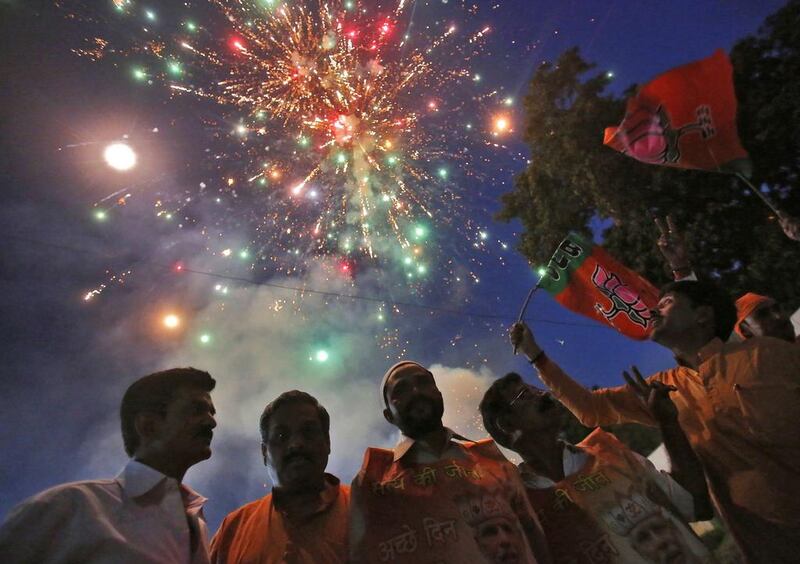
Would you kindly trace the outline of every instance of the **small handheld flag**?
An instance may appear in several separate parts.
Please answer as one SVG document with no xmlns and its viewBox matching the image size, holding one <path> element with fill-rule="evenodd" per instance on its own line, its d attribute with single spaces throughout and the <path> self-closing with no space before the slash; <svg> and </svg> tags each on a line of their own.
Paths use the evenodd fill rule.
<svg viewBox="0 0 800 564">
<path fill-rule="evenodd" d="M 611 326 L 628 337 L 639 340 L 647 339 L 651 328 L 652 320 L 651 309 L 657 305 L 659 291 L 647 280 L 618 262 L 600 246 L 596 245 L 577 234 L 571 232 L 561 243 L 548 264 L 545 274 L 539 282 L 539 286 L 553 295 L 558 302 L 571 310 Z"/>
</svg>

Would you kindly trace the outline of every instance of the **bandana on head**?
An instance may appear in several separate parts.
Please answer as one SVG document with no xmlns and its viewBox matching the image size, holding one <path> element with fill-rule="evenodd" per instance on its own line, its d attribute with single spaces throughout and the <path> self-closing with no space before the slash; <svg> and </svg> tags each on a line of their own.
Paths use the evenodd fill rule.
<svg viewBox="0 0 800 564">
<path fill-rule="evenodd" d="M 770 300 L 768 297 L 754 293 L 747 293 L 736 300 L 737 320 L 733 330 L 742 338 L 746 338 L 740 327 L 743 321 L 748 317 L 762 304 Z"/>
<path fill-rule="evenodd" d="M 382 379 L 379 390 L 381 404 L 388 408 L 388 401 L 385 395 L 385 389 L 389 379 L 394 373 L 403 368 L 414 366 L 427 373 L 432 375 L 430 371 L 420 364 L 414 361 L 405 360 L 397 363 L 390 367 L 385 374 Z"/>
</svg>

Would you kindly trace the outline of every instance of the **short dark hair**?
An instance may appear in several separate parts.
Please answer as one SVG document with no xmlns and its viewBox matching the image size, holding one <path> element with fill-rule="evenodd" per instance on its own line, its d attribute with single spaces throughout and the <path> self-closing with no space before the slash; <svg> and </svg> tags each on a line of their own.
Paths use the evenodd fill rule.
<svg viewBox="0 0 800 564">
<path fill-rule="evenodd" d="M 306 403 L 313 406 L 317 411 L 321 423 L 327 440 L 330 442 L 329 427 L 330 429 L 330 418 L 326 409 L 319 403 L 317 399 L 305 392 L 297 390 L 292 390 L 283 393 L 265 407 L 260 418 L 260 423 L 259 423 L 262 442 L 267 443 L 269 431 L 269 422 L 272 415 L 281 407 L 289 404 L 298 403 Z"/>
<path fill-rule="evenodd" d="M 669 283 L 661 288 L 661 296 L 670 293 L 676 293 L 688 297 L 694 307 L 703 306 L 708 306 L 712 308 L 714 315 L 714 335 L 724 341 L 729 338 L 737 319 L 737 311 L 733 300 L 730 295 L 716 284 L 708 281 L 683 280 Z"/>
<path fill-rule="evenodd" d="M 135 420 L 137 415 L 143 412 L 165 412 L 178 390 L 185 387 L 198 388 L 208 392 L 213 390 L 216 382 L 208 372 L 189 367 L 187 368 L 175 368 L 153 373 L 139 379 L 129 386 L 122 399 L 120 410 L 121 427 L 125 451 L 131 458 L 140 446 L 140 439 L 135 427 Z"/>
<path fill-rule="evenodd" d="M 499 416 L 508 411 L 508 404 L 504 394 L 511 387 L 518 384 L 523 383 L 522 377 L 517 373 L 511 372 L 494 381 L 485 393 L 480 403 L 479 408 L 485 428 L 492 438 L 499 444 L 507 448 L 512 448 L 510 436 L 497 425 L 497 420 Z"/>
</svg>

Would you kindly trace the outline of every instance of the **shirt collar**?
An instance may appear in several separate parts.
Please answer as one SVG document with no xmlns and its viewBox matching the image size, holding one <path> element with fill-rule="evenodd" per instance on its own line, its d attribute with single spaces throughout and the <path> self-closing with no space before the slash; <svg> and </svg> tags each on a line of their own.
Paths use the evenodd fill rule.
<svg viewBox="0 0 800 564">
<path fill-rule="evenodd" d="M 130 459 L 126 465 L 116 478 L 126 495 L 133 499 L 144 495 L 166 481 L 178 482 L 155 469 L 134 459 Z M 179 488 L 186 508 L 194 508 L 202 505 L 208 500 L 185 484 L 180 484 Z"/>
<path fill-rule="evenodd" d="M 721 339 L 715 337 L 715 338 L 701 348 L 698 352 L 698 358 L 699 364 L 702 364 L 708 360 L 713 356 L 721 352 L 725 344 Z"/>
<path fill-rule="evenodd" d="M 184 506 L 188 509 L 201 508 L 207 502 L 207 498 L 195 491 L 187 485 L 182 483 L 180 486 L 181 491 L 184 502 Z"/>
<path fill-rule="evenodd" d="M 153 489 L 164 481 L 169 479 L 167 476 L 155 469 L 131 458 L 117 477 L 117 478 L 126 494 L 132 498 L 140 497 Z"/>
<path fill-rule="evenodd" d="M 293 508 L 293 514 L 288 517 L 298 519 L 305 519 L 328 510 L 338 498 L 340 491 L 340 479 L 330 474 L 324 473 L 324 485 L 322 490 L 316 499 L 310 499 L 307 507 Z M 276 509 L 282 513 L 286 513 L 283 495 L 280 488 L 276 487 L 272 491 L 272 500 Z"/>
<path fill-rule="evenodd" d="M 392 461 L 397 462 L 409 452 L 414 445 L 418 443 L 422 446 L 424 444 L 410 437 L 403 435 L 402 436 L 393 450 L 394 456 Z M 473 442 L 448 428 L 444 427 L 447 434 L 447 443 L 451 443 L 454 439 L 460 441 Z"/>
<path fill-rule="evenodd" d="M 564 446 L 562 456 L 563 472 L 565 477 L 571 476 L 581 470 L 589 457 L 588 453 L 579 447 L 563 441 L 562 442 Z M 556 482 L 547 477 L 536 474 L 524 461 L 519 465 L 520 473 L 526 486 L 533 489 L 543 489 L 556 486 Z"/>
<path fill-rule="evenodd" d="M 715 355 L 721 352 L 725 344 L 722 340 L 717 337 L 715 337 L 700 349 L 697 354 L 698 362 L 698 367 Z M 684 361 L 676 356 L 675 359 L 678 365 L 685 368 L 692 368 Z"/>
</svg>

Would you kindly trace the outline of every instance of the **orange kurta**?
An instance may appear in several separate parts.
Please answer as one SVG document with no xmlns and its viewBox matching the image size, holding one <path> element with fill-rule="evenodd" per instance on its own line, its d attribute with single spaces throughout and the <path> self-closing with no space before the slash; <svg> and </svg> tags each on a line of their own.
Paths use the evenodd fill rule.
<svg viewBox="0 0 800 564">
<path fill-rule="evenodd" d="M 672 397 L 679 411 L 679 421 L 703 465 L 716 505 L 731 531 L 739 542 L 749 561 L 770 563 L 795 561 L 800 540 L 800 346 L 771 338 L 753 338 L 740 343 L 724 343 L 716 338 L 700 351 L 700 365 L 698 371 L 681 366 L 648 377 L 678 388 Z M 536 363 L 541 379 L 564 404 L 588 427 L 633 421 L 654 426 L 654 421 L 634 393 L 625 386 L 590 391 L 570 378 L 555 363 L 542 356 Z"/>
<path fill-rule="evenodd" d="M 688 563 L 705 563 L 713 561 L 709 552 L 671 505 L 668 498 L 657 483 L 658 471 L 645 466 L 614 436 L 600 429 L 596 429 L 577 446 L 589 457 L 580 470 L 549 487 L 528 489 L 528 497 L 543 526 L 554 564 L 619 564 L 650 561 L 654 552 L 671 555 L 672 560 Z"/>
<path fill-rule="evenodd" d="M 462 445 L 464 456 L 417 464 L 405 457 L 395 461 L 393 451 L 375 448 L 367 450 L 362 468 L 353 482 L 353 520 L 356 512 L 364 528 L 353 539 L 353 562 L 409 564 L 433 563 L 442 564 L 475 564 L 513 561 L 522 564 L 541 564 L 548 561 L 545 547 L 538 544 L 541 540 L 541 530 L 527 499 L 525 491 L 517 470 L 500 452 L 491 439 Z"/>
<path fill-rule="evenodd" d="M 347 561 L 348 514 L 350 502 L 350 488 L 339 483 L 338 479 L 326 474 L 326 487 L 320 497 L 319 504 L 301 518 L 290 518 L 276 506 L 272 494 L 245 505 L 229 514 L 224 520 L 211 542 L 211 560 L 213 564 L 233 563 L 242 564 L 343 564 Z"/>
</svg>

